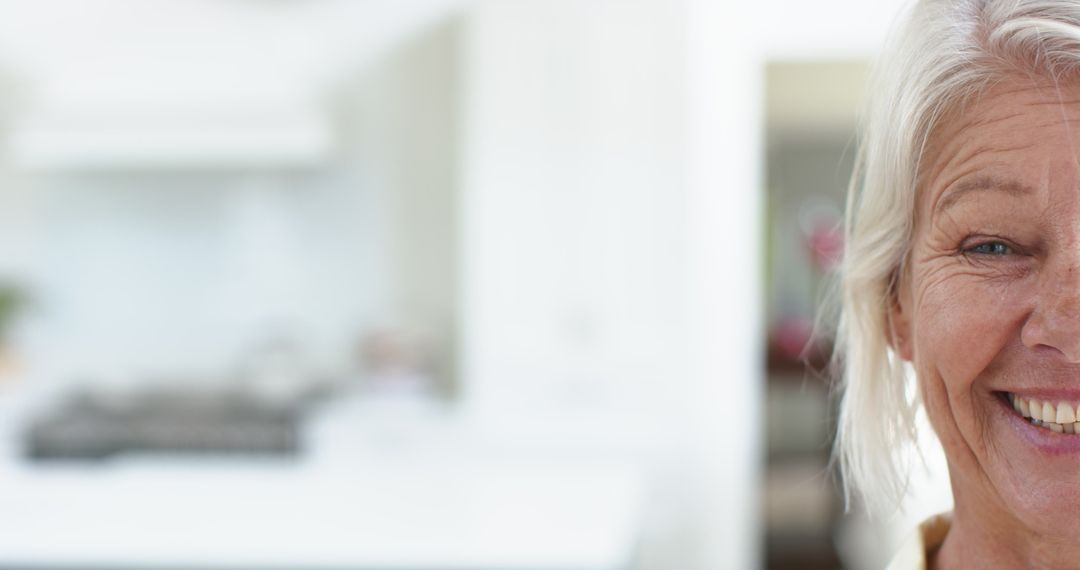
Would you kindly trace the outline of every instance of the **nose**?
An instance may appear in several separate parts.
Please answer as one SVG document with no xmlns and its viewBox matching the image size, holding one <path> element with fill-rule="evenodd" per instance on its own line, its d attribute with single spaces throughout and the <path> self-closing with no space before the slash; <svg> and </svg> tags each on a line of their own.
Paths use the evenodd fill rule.
<svg viewBox="0 0 1080 570">
<path fill-rule="evenodd" d="M 1021 340 L 1027 348 L 1048 347 L 1060 352 L 1070 363 L 1080 362 L 1080 256 L 1071 256 L 1069 262 L 1054 268 L 1050 263 L 1045 267 L 1040 279 L 1039 294 L 1033 311 L 1021 330 Z"/>
</svg>

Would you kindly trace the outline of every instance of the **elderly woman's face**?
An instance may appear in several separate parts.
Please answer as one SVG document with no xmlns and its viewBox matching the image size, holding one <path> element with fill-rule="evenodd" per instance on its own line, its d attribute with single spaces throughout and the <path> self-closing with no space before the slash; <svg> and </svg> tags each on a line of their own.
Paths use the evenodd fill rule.
<svg viewBox="0 0 1080 570">
<path fill-rule="evenodd" d="M 1052 535 L 1080 539 L 1075 513 L 1080 509 L 1080 434 L 1077 412 L 1080 398 L 1080 84 L 1055 86 L 1020 80 L 999 85 L 941 125 L 932 138 L 921 177 L 912 250 L 893 312 L 893 342 L 900 354 L 915 364 L 929 417 L 944 445 L 950 464 L 957 509 Z M 1032 414 L 1047 423 L 1032 423 Z"/>
</svg>

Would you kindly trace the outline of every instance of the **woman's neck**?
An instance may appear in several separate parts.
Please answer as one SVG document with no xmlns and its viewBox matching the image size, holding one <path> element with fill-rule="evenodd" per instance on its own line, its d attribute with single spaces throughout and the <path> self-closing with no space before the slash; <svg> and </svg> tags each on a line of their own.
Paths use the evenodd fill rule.
<svg viewBox="0 0 1080 570">
<path fill-rule="evenodd" d="M 1036 569 L 1080 568 L 1080 543 L 1065 541 L 1059 536 L 1049 536 L 1034 532 L 991 498 L 979 496 L 968 496 L 954 484 L 955 507 L 952 524 L 941 547 L 931 554 L 928 563 L 928 570 L 957 570 L 975 568 L 990 570 L 1027 568 Z"/>
</svg>

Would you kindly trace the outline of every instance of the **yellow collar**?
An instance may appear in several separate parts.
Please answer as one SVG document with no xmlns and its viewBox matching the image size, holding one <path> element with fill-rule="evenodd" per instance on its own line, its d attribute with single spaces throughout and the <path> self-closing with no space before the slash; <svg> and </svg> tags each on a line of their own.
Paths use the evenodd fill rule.
<svg viewBox="0 0 1080 570">
<path fill-rule="evenodd" d="M 922 523 L 919 527 L 918 532 L 913 533 L 904 543 L 887 567 L 887 570 L 926 570 L 929 554 L 941 546 L 951 525 L 951 514 L 947 513 L 934 516 Z"/>
</svg>

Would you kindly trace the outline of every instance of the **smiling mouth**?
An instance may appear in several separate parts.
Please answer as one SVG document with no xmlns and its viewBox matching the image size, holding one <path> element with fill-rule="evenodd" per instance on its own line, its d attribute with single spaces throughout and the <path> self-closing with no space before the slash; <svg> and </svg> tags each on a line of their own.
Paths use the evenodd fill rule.
<svg viewBox="0 0 1080 570">
<path fill-rule="evenodd" d="M 1017 413 L 1032 424 L 1057 433 L 1074 434 L 1080 434 L 1080 412 L 1078 403 L 1066 401 L 1052 401 L 1027 398 L 1010 393 L 1005 393 L 1009 402 Z"/>
</svg>

